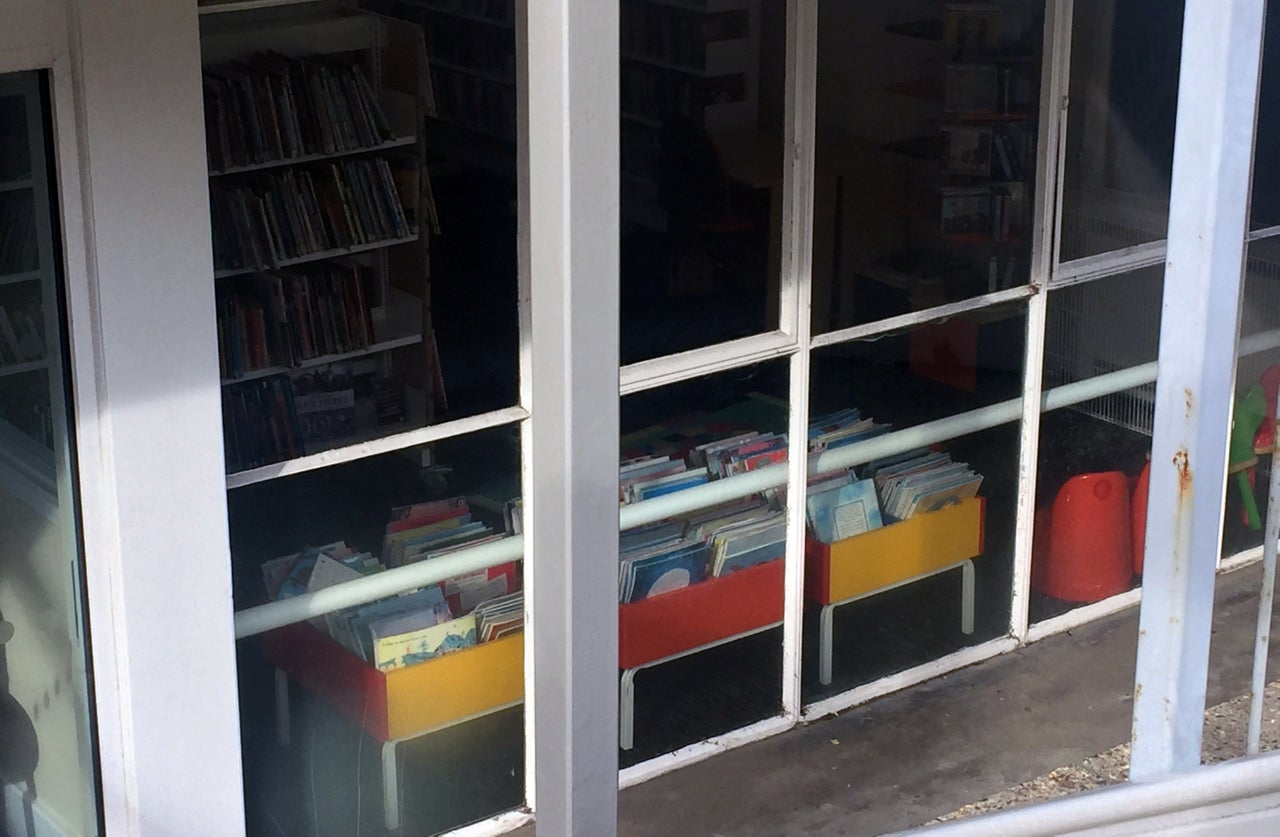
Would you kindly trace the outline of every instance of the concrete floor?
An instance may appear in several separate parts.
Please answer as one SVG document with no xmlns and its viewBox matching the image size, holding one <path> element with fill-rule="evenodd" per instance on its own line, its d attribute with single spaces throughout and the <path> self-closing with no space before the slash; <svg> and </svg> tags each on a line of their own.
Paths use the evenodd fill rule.
<svg viewBox="0 0 1280 837">
<path fill-rule="evenodd" d="M 1137 624 L 1137 608 L 784 734 L 730 752 L 624 791 L 620 796 L 619 833 L 628 837 L 717 835 L 875 835 L 914 827 L 1065 765 L 1071 765 L 1126 742 L 1129 732 Z M 1256 566 L 1219 579 L 1207 704 L 1214 705 L 1248 692 L 1260 571 Z M 1273 653 L 1271 671 L 1276 672 L 1280 653 Z"/>
</svg>

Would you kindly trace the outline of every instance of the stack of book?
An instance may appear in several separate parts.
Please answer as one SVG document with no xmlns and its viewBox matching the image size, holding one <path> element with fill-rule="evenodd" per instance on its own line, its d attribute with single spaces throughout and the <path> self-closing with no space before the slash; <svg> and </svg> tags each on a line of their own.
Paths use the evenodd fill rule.
<svg viewBox="0 0 1280 837">
<path fill-rule="evenodd" d="M 407 237 L 413 233 L 397 190 L 395 178 L 387 161 L 380 157 L 369 159 L 348 159 L 256 175 L 236 186 L 214 181 L 210 187 L 215 269 L 222 271 L 236 271 L 274 266 L 292 259 Z"/>
<path fill-rule="evenodd" d="M 764 496 L 735 501 L 623 533 L 620 538 L 619 601 L 625 603 L 633 602 L 781 557 L 785 551 L 786 515 L 771 492 Z M 786 461 L 788 439 L 782 434 L 749 431 L 707 441 L 674 434 L 687 444 L 685 460 L 677 454 L 652 454 L 621 463 L 619 497 L 623 504 L 638 502 Z"/>
<path fill-rule="evenodd" d="M 314 155 L 347 152 L 373 147 L 393 139 L 391 128 L 360 66 L 263 53 L 239 63 L 207 68 L 204 74 L 204 104 L 209 164 L 212 172 Z"/>
<path fill-rule="evenodd" d="M 313 625 L 366 662 L 385 672 L 428 660 L 445 653 L 500 638 L 520 630 L 523 623 L 523 600 L 513 563 L 454 578 L 382 600 L 337 611 L 312 621 Z M 384 540 L 384 552 L 402 562 L 425 560 L 499 536 L 472 520 L 466 499 L 459 497 L 393 509 Z M 387 565 L 369 552 L 359 552 L 341 541 L 268 561 L 261 566 L 267 593 L 274 601 L 316 591 L 385 570 Z"/>
<path fill-rule="evenodd" d="M 976 496 L 984 477 L 971 469 L 967 463 L 954 462 L 948 453 L 933 451 L 916 451 L 911 454 L 878 463 L 864 470 L 864 475 L 874 479 L 884 513 L 896 520 L 904 520 L 918 513 L 931 512 Z"/>
<path fill-rule="evenodd" d="M 236 379 L 248 372 L 274 367 L 296 367 L 313 358 L 362 350 L 376 342 L 369 292 L 369 268 L 352 259 L 326 263 L 311 270 L 252 274 L 220 289 L 218 304 L 218 325 L 222 377 Z"/>
<path fill-rule="evenodd" d="M 810 536 L 823 543 L 833 543 L 918 514 L 936 510 L 976 496 L 983 478 L 964 463 L 955 463 L 947 453 L 920 448 L 870 462 L 863 466 L 817 475 L 809 481 L 806 500 L 806 517 Z M 815 452 L 847 444 L 888 432 L 891 428 L 861 417 L 855 408 L 816 418 L 810 426 L 810 446 Z"/>
</svg>

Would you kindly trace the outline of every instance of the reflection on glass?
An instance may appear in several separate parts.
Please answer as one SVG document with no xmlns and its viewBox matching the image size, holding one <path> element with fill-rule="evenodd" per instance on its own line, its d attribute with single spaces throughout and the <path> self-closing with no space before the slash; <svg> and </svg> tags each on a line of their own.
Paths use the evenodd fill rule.
<svg viewBox="0 0 1280 837">
<path fill-rule="evenodd" d="M 621 703 L 620 760 L 626 766 L 776 715 L 780 710 L 782 589 L 786 520 L 785 498 L 777 489 L 690 501 L 687 511 L 649 523 L 628 526 L 628 515 L 644 509 L 646 501 L 691 490 L 730 489 L 735 476 L 785 464 L 787 455 L 786 364 L 775 362 L 633 395 L 623 400 L 619 490 L 623 522 L 619 567 Z"/>
<path fill-rule="evenodd" d="M 523 802 L 522 564 L 514 561 L 372 603 L 351 607 L 240 642 L 239 671 L 249 833 L 380 833 L 383 827 L 415 834 L 437 833 L 497 814 Z M 518 431 L 503 428 L 438 443 L 428 453 L 390 454 L 233 490 L 228 496 L 236 609 L 337 585 L 389 568 L 416 563 L 518 534 L 521 528 Z"/>
<path fill-rule="evenodd" d="M 1268 151 L 1280 143 L 1280 12 L 1270 6 L 1266 19 L 1261 74 L 1261 84 L 1256 131 L 1256 146 L 1259 151 L 1255 154 L 1253 171 L 1254 177 L 1251 199 L 1251 228 L 1256 229 L 1280 225 L 1280 161 Z"/>
<path fill-rule="evenodd" d="M 1038 471 L 1030 617 L 1035 622 L 1130 589 L 1141 575 L 1147 477 L 1155 404 L 1155 381 L 1126 388 L 1111 375 L 1155 360 L 1158 353 L 1163 269 L 1158 267 L 1052 291 L 1047 310 L 1044 388 L 1090 382 L 1093 398 L 1042 414 Z"/>
<path fill-rule="evenodd" d="M 817 700 L 1004 634 L 1008 628 L 1015 514 L 1017 505 L 1020 401 L 1025 339 L 1025 305 L 1013 305 L 916 327 L 904 334 L 832 347 L 815 353 L 812 362 L 810 483 L 806 506 L 809 526 L 806 572 L 803 686 L 805 701 Z M 989 429 L 967 434 L 946 429 L 949 418 L 973 411 Z M 916 428 L 932 421 L 938 432 L 922 438 Z"/>
<path fill-rule="evenodd" d="M 1231 472 L 1228 477 L 1222 550 L 1225 557 L 1262 545 L 1271 467 L 1271 445 L 1275 423 L 1275 402 L 1280 380 L 1280 294 L 1280 239 L 1268 238 L 1251 243 L 1247 252 L 1244 295 L 1241 311 L 1240 352 L 1237 369 L 1236 397 L 1229 455 Z"/>
<path fill-rule="evenodd" d="M 369 2 L 383 17 L 338 8 L 318 15 L 285 7 L 203 17 L 205 110 L 227 465 L 229 472 L 248 471 L 325 450 L 511 405 L 517 400 L 518 331 L 516 270 L 514 29 L 509 12 L 478 20 L 464 10 L 447 11 L 414 4 Z"/>
<path fill-rule="evenodd" d="M 74 473 L 74 449 L 60 292 L 62 282 L 46 152 L 48 119 L 42 103 L 41 77 L 35 73 L 0 75 L 0 556 L 0 775 L 0 833 L 58 833 L 74 837 L 99 833 L 82 584 L 78 503 Z"/>
<path fill-rule="evenodd" d="M 1074 14 L 1063 205 L 1060 238 L 1060 260 L 1065 261 L 1163 239 L 1166 233 L 1180 58 L 1183 3 L 1145 0 L 1107 0 Z"/>
<path fill-rule="evenodd" d="M 783 90 L 785 59 L 785 4 L 780 0 L 728 0 L 711 4 L 675 3 L 652 0 L 620 0 L 621 42 L 622 363 L 628 363 L 703 346 L 776 328 L 781 239 Z"/>
<path fill-rule="evenodd" d="M 1027 0 L 972 4 L 908 4 L 881 0 L 868 3 L 825 3 L 820 6 L 814 259 L 813 326 L 820 332 L 868 322 L 1028 283 L 1035 178 L 1044 3 Z"/>
</svg>

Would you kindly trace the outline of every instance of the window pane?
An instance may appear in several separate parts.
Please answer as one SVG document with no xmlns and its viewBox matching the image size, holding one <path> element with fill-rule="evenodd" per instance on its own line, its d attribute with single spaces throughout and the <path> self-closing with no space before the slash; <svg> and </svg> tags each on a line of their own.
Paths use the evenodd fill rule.
<svg viewBox="0 0 1280 837">
<path fill-rule="evenodd" d="M 1271 6 L 1267 13 L 1262 63 L 1256 146 L 1259 152 L 1255 154 L 1253 171 L 1254 177 L 1251 199 L 1251 228 L 1256 229 L 1280 224 L 1280 163 L 1268 150 L 1275 147 L 1280 140 L 1280 12 Z"/>
<path fill-rule="evenodd" d="M 1136 386 L 1117 379 L 1124 371 L 1157 360 L 1164 268 L 1158 267 L 1052 291 L 1048 302 L 1044 380 L 1046 390 L 1082 383 L 1091 384 L 1094 397 L 1042 414 L 1037 485 L 1031 608 L 1031 620 L 1038 621 L 1130 589 L 1141 575 L 1141 546 L 1145 533 L 1145 467 L 1149 459 L 1155 406 L 1154 369 L 1149 380 Z"/>
<path fill-rule="evenodd" d="M 1070 88 L 1060 250 L 1060 260 L 1066 261 L 1165 238 L 1172 161 L 1180 56 L 1183 3 L 1145 0 L 1108 0 L 1077 9 L 1073 19 Z"/>
<path fill-rule="evenodd" d="M 1275 400 L 1280 381 L 1280 281 L 1280 239 L 1270 238 L 1249 244 L 1241 319 L 1240 355 L 1237 368 L 1236 400 L 1227 487 L 1222 554 L 1228 556 L 1262 545 L 1267 508 L 1271 463 L 1270 444 L 1275 423 Z"/>
<path fill-rule="evenodd" d="M 1021 399 L 1025 340 L 1025 306 L 1018 303 L 922 326 L 877 340 L 842 344 L 813 353 L 810 445 L 827 451 L 811 453 L 803 686 L 805 700 L 811 702 L 1003 635 L 1008 631 L 1018 480 Z M 912 438 L 913 429 L 933 421 L 938 432 L 927 439 Z M 851 418 L 846 411 L 856 409 L 859 425 L 831 430 Z"/>
<path fill-rule="evenodd" d="M 975 4 L 829 3 L 820 4 L 814 261 L 813 326 L 819 332 L 855 325 L 1028 283 L 1036 165 L 1044 3 L 1029 0 Z"/>
<path fill-rule="evenodd" d="M 404 20 L 340 10 L 317 14 L 288 7 L 202 17 L 204 79 L 219 339 L 228 471 L 246 471 L 330 449 L 512 405 L 517 401 L 518 339 L 516 246 L 514 25 L 509 18 L 481 19 L 416 3 L 370 2 L 366 5 Z"/>
<path fill-rule="evenodd" d="M 238 660 L 249 833 L 375 833 L 387 823 L 387 780 L 395 779 L 399 799 L 390 806 L 407 834 L 436 833 L 496 814 L 523 803 L 523 717 L 521 563 L 513 563 L 275 631 L 240 642 Z M 431 448 L 432 465 L 395 453 L 234 490 L 228 496 L 236 606 L 238 610 L 388 568 L 431 559 L 449 550 L 511 533 L 513 501 L 520 494 L 518 429 L 509 426 L 441 443 Z M 398 741 L 391 765 L 382 758 L 389 741 Z M 510 593 L 514 609 L 494 612 Z M 276 736 L 281 723 L 289 730 L 287 744 Z M 286 714 L 278 703 L 287 694 Z"/>
<path fill-rule="evenodd" d="M 620 482 L 623 522 L 619 584 L 622 728 L 620 761 L 623 767 L 780 714 L 782 586 L 786 517 L 783 492 L 773 489 L 706 502 L 692 501 L 689 510 L 646 525 L 627 526 L 627 514 L 644 507 L 646 500 L 722 481 L 722 488 L 733 485 L 731 476 L 785 463 L 787 454 L 787 362 L 778 360 L 623 398 Z"/>
<path fill-rule="evenodd" d="M 84 596 L 67 342 L 61 296 L 62 282 L 51 167 L 48 163 L 49 122 L 39 73 L 0 74 L 0 556 L 0 772 L 0 833 L 27 834 L 29 825 L 49 834 L 57 823 L 60 834 L 89 836 L 99 832 Z"/>
<path fill-rule="evenodd" d="M 781 240 L 783 104 L 786 20 L 783 0 L 719 0 L 713 3 L 674 3 L 655 0 L 621 0 L 621 159 L 622 195 L 621 292 L 622 362 L 631 363 L 777 328 Z"/>
</svg>

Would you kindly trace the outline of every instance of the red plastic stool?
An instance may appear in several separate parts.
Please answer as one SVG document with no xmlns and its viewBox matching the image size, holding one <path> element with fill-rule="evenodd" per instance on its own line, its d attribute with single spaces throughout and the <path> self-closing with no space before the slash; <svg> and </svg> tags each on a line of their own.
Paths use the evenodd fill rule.
<svg viewBox="0 0 1280 837">
<path fill-rule="evenodd" d="M 1133 575 L 1133 559 L 1128 481 L 1124 473 L 1113 471 L 1072 477 L 1059 491 L 1046 524 L 1048 538 L 1039 538 L 1041 548 L 1033 555 L 1032 586 L 1035 591 L 1065 601 L 1085 603 L 1098 601 L 1128 589 Z"/>
<path fill-rule="evenodd" d="M 1140 576 L 1143 571 L 1145 535 L 1150 476 L 1150 462 L 1148 462 L 1140 473 L 1133 491 L 1131 507 L 1131 536 L 1133 548 L 1133 573 Z"/>
</svg>

